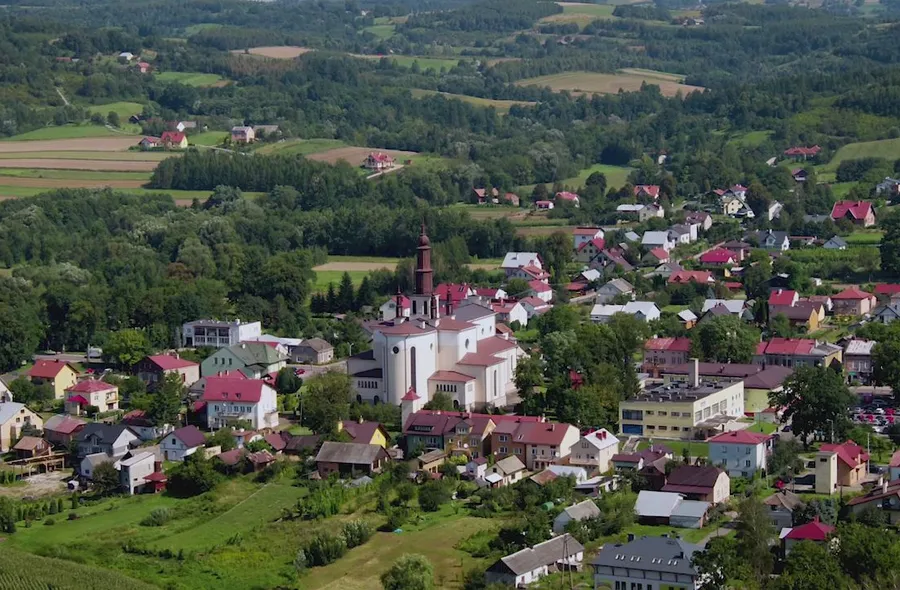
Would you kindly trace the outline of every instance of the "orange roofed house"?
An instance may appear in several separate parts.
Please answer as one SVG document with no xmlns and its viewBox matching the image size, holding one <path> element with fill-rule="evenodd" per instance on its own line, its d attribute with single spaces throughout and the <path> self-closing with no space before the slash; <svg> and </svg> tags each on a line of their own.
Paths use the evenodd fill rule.
<svg viewBox="0 0 900 590">
<path fill-rule="evenodd" d="M 850 441 L 839 444 L 822 444 L 816 454 L 815 465 L 815 493 L 820 494 L 834 494 L 840 487 L 859 486 L 867 476 L 869 455 L 864 448 Z"/>
<path fill-rule="evenodd" d="M 498 459 L 509 456 L 515 456 L 521 459 L 529 470 L 542 469 L 570 455 L 572 447 L 579 441 L 580 434 L 577 428 L 569 424 L 550 422 L 529 422 L 507 421 L 497 425 L 491 433 L 491 453 Z"/>
<path fill-rule="evenodd" d="M 872 294 L 862 290 L 857 287 L 850 287 L 831 297 L 833 309 L 835 315 L 855 316 L 863 315 L 871 312 L 875 307 L 877 303 L 876 297 Z"/>
<path fill-rule="evenodd" d="M 368 169 L 378 171 L 387 170 L 393 168 L 395 164 L 394 158 L 387 154 L 380 152 L 371 152 L 366 158 L 362 166 Z"/>
<path fill-rule="evenodd" d="M 647 372 L 656 373 L 663 369 L 681 365 L 688 362 L 692 339 L 684 337 L 670 338 L 651 338 L 645 343 L 642 370 Z"/>
<path fill-rule="evenodd" d="M 67 389 L 74 387 L 77 381 L 78 371 L 70 364 L 58 359 L 53 360 L 38 360 L 27 374 L 33 384 L 38 385 L 46 383 L 52 387 L 55 399 L 63 399 Z"/>
</svg>

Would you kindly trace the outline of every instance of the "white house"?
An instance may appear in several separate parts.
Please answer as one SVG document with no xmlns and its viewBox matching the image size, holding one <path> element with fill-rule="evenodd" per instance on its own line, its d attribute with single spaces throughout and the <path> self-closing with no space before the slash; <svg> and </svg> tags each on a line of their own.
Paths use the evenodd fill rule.
<svg viewBox="0 0 900 590">
<path fill-rule="evenodd" d="M 767 469 L 767 459 L 772 450 L 773 440 L 772 436 L 740 430 L 725 432 L 708 439 L 709 447 L 709 460 L 712 464 L 719 465 L 728 472 L 729 476 L 750 478 L 758 471 Z"/>
<path fill-rule="evenodd" d="M 601 512 L 593 500 L 589 499 L 564 509 L 553 521 L 552 529 L 555 534 L 560 534 L 565 532 L 567 525 L 573 521 L 579 521 L 599 517 Z"/>
<path fill-rule="evenodd" d="M 254 429 L 275 428 L 278 424 L 277 397 L 275 389 L 261 380 L 235 377 L 213 376 L 207 378 L 207 384 L 201 399 L 206 403 L 207 427 L 211 429 L 223 428 L 241 420 L 248 421 Z"/>
<path fill-rule="evenodd" d="M 633 295 L 634 291 L 634 287 L 626 280 L 620 278 L 616 278 L 611 280 L 598 289 L 594 300 L 598 303 L 607 303 L 621 295 Z"/>
<path fill-rule="evenodd" d="M 160 445 L 163 452 L 164 456 L 167 461 L 183 461 L 187 456 L 192 454 L 205 445 L 206 440 L 204 435 L 196 426 L 190 425 L 175 430 L 164 438 Z"/>
<path fill-rule="evenodd" d="M 606 323 L 617 313 L 621 313 L 632 315 L 641 320 L 647 322 L 660 318 L 661 313 L 658 307 L 652 302 L 638 301 L 632 301 L 622 305 L 598 304 L 593 307 L 591 313 L 591 321 L 598 323 Z"/>
<path fill-rule="evenodd" d="M 529 320 L 535 316 L 544 313 L 553 307 L 547 302 L 537 297 L 531 296 L 520 300 L 519 302 L 525 310 Z"/>
<path fill-rule="evenodd" d="M 382 321 L 390 321 L 396 319 L 398 316 L 404 318 L 409 318 L 411 310 L 411 304 L 409 298 L 403 295 L 393 297 L 380 306 L 380 313 Z"/>
<path fill-rule="evenodd" d="M 533 296 L 549 303 L 553 297 L 553 289 L 545 282 L 541 280 L 531 280 L 529 283 L 529 296 Z"/>
<path fill-rule="evenodd" d="M 612 456 L 618 453 L 619 447 L 619 440 L 604 428 L 585 435 L 572 447 L 569 464 L 587 468 L 589 472 L 595 472 L 604 473 L 612 467 Z"/>
<path fill-rule="evenodd" d="M 182 347 L 188 348 L 199 347 L 226 348 L 244 341 L 250 341 L 259 338 L 262 333 L 261 322 L 242 322 L 238 319 L 233 321 L 203 320 L 198 320 L 182 324 Z"/>
<path fill-rule="evenodd" d="M 509 324 L 517 321 L 523 327 L 527 324 L 529 317 L 527 310 L 519 301 L 504 301 L 503 302 L 491 304 L 491 308 L 497 315 L 496 320 Z"/>
<path fill-rule="evenodd" d="M 584 244 L 596 239 L 604 237 L 604 232 L 602 228 L 596 227 L 586 227 L 580 226 L 573 229 L 574 247 L 575 251 Z"/>
<path fill-rule="evenodd" d="M 500 268 L 504 270 L 507 278 L 512 278 L 518 270 L 523 267 L 533 266 L 539 269 L 543 269 L 541 257 L 535 252 L 508 252 L 504 258 Z"/>
<path fill-rule="evenodd" d="M 136 490 L 143 487 L 147 484 L 146 477 L 155 471 L 156 455 L 151 452 L 136 452 L 136 453 L 115 463 L 115 467 L 119 470 L 120 487 L 130 495 L 135 494 Z"/>
<path fill-rule="evenodd" d="M 657 248 L 657 247 L 662 248 L 668 252 L 672 250 L 675 246 L 672 239 L 671 240 L 669 231 L 645 231 L 641 241 L 642 246 L 648 249 Z"/>
<path fill-rule="evenodd" d="M 584 547 L 569 534 L 564 534 L 534 546 L 520 551 L 502 558 L 489 567 L 485 574 L 485 580 L 487 584 L 499 583 L 518 588 L 531 584 L 546 576 L 562 567 L 576 566 L 583 561 Z"/>
</svg>

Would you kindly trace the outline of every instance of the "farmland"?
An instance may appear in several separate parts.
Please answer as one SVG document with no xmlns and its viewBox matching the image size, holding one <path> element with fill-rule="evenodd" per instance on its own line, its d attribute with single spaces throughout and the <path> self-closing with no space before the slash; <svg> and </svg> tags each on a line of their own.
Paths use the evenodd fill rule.
<svg viewBox="0 0 900 590">
<path fill-rule="evenodd" d="M 278 59 L 292 59 L 314 50 L 309 48 L 296 46 L 261 46 L 247 49 L 248 50 L 232 50 L 232 54 L 250 55 Z"/>
<path fill-rule="evenodd" d="M 881 158 L 893 161 L 900 158 L 900 138 L 873 141 L 852 143 L 840 147 L 828 163 L 818 168 L 820 172 L 828 172 L 832 173 L 836 172 L 838 167 L 844 160 L 864 158 L 868 157 Z"/>
<path fill-rule="evenodd" d="M 538 22 L 543 23 L 555 23 L 559 24 L 572 23 L 578 24 L 582 28 L 593 21 L 600 19 L 613 19 L 613 11 L 615 7 L 610 4 L 596 4 L 572 2 L 557 2 L 557 4 L 563 8 L 563 12 L 543 18 Z"/>
<path fill-rule="evenodd" d="M 277 143 L 261 145 L 256 151 L 261 154 L 285 154 L 307 155 L 327 151 L 345 146 L 344 141 L 333 139 L 296 139 Z"/>
<path fill-rule="evenodd" d="M 223 131 L 207 131 L 187 136 L 190 145 L 207 146 L 215 146 L 223 143 L 225 139 L 229 137 L 229 134 Z"/>
<path fill-rule="evenodd" d="M 227 84 L 226 80 L 217 74 L 202 73 L 194 72 L 162 72 L 155 75 L 157 79 L 164 82 L 176 82 L 184 85 L 198 87 L 206 87 L 221 86 Z"/>
<path fill-rule="evenodd" d="M 143 111 L 144 105 L 133 102 L 116 102 L 100 105 L 93 105 L 87 108 L 91 113 L 95 113 L 106 116 L 111 112 L 115 112 L 123 121 L 134 115 L 139 114 Z"/>
<path fill-rule="evenodd" d="M 55 588 L 61 590 L 105 590 L 109 588 L 127 588 L 131 590 L 153 590 L 157 587 L 117 573 L 66 561 L 33 555 L 6 548 L 0 554 L 0 590 L 23 590 Z"/>
<path fill-rule="evenodd" d="M 110 129 L 105 126 L 89 124 L 84 124 L 80 125 L 74 125 L 52 126 L 46 127 L 0 140 L 0 144 L 7 142 L 17 141 L 60 140 L 82 138 L 111 137 L 122 137 L 122 133 Z"/>
<path fill-rule="evenodd" d="M 378 60 L 385 58 L 399 65 L 397 66 L 411 68 L 415 62 L 421 70 L 433 70 L 438 71 L 444 68 L 448 70 L 456 66 L 459 62 L 459 58 L 443 58 L 416 56 L 396 55 L 373 55 L 351 54 L 354 57 L 362 59 Z"/>
<path fill-rule="evenodd" d="M 614 188 L 618 188 L 625 184 L 632 169 L 628 167 L 600 164 L 596 164 L 588 168 L 581 170 L 577 176 L 564 179 L 560 181 L 563 185 L 576 189 L 584 185 L 588 177 L 595 172 L 601 172 L 606 176 L 608 186 Z M 536 185 L 526 185 L 518 188 L 520 196 L 527 198 Z"/>
<path fill-rule="evenodd" d="M 419 154 L 415 152 L 396 150 L 375 149 L 365 147 L 347 146 L 309 154 L 307 158 L 314 160 L 333 164 L 343 160 L 354 166 L 361 166 L 370 152 L 376 151 L 387 154 L 391 156 L 399 163 Z"/>
<path fill-rule="evenodd" d="M 450 99 L 458 99 L 478 106 L 495 108 L 499 113 L 507 113 L 512 106 L 517 105 L 526 105 L 531 106 L 537 103 L 526 101 L 502 100 L 492 99 L 456 94 L 420 89 L 411 89 L 412 97 L 418 97 L 440 95 Z"/>
<path fill-rule="evenodd" d="M 602 94 L 638 91 L 644 83 L 659 86 L 663 95 L 674 96 L 680 92 L 684 94 L 703 90 L 702 87 L 686 85 L 665 77 L 672 75 L 660 76 L 658 72 L 646 73 L 641 73 L 632 69 L 631 73 L 622 72 L 614 74 L 608 74 L 592 72 L 568 72 L 521 80 L 515 83 L 521 86 L 546 86 L 555 91 L 568 91 L 574 94 Z"/>
</svg>

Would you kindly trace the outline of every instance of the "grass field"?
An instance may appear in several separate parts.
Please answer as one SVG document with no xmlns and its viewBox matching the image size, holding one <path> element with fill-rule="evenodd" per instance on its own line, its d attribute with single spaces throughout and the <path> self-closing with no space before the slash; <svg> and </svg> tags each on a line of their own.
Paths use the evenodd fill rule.
<svg viewBox="0 0 900 590">
<path fill-rule="evenodd" d="M 394 62 L 399 66 L 408 68 L 412 67 L 414 63 L 418 63 L 419 68 L 424 71 L 429 70 L 439 71 L 443 68 L 449 70 L 458 64 L 459 59 L 453 58 L 442 58 L 418 56 L 394 55 L 374 55 L 350 54 L 354 57 L 363 59 L 378 60 L 386 58 Z"/>
<path fill-rule="evenodd" d="M 417 98 L 426 96 L 441 95 L 449 99 L 458 99 L 479 106 L 495 108 L 499 113 L 507 113 L 512 106 L 517 105 L 526 105 L 533 106 L 536 102 L 524 101 L 506 100 L 490 99 L 478 97 L 456 94 L 420 89 L 412 89 L 411 92 L 413 97 Z"/>
<path fill-rule="evenodd" d="M 140 114 L 143 110 L 144 105 L 132 102 L 115 102 L 110 104 L 88 106 L 88 110 L 92 113 L 98 113 L 104 116 L 111 112 L 116 112 L 123 121 L 123 122 L 133 115 Z"/>
<path fill-rule="evenodd" d="M 48 150 L 46 151 L 26 151 L 0 152 L 0 160 L 19 159 L 26 156 L 31 159 L 38 159 L 99 160 L 134 161 L 152 161 L 157 162 L 170 157 L 175 157 L 179 154 L 172 152 L 118 151 L 93 151 L 89 150 L 77 151 L 68 151 Z M 12 146 L 26 146 L 22 143 L 17 144 L 6 144 Z M 128 144 L 133 143 L 133 139 L 128 138 Z M 43 142 L 28 142 L 32 143 L 45 143 Z M 0 144 L 1 148 L 5 144 Z"/>
<path fill-rule="evenodd" d="M 314 50 L 309 48 L 296 46 L 266 46 L 262 47 L 256 47 L 245 50 L 232 50 L 232 54 L 247 54 L 256 56 L 280 59 L 292 59 Z"/>
<path fill-rule="evenodd" d="M 65 590 L 106 590 L 110 588 L 127 588 L 131 590 L 153 590 L 159 587 L 142 582 L 119 573 L 61 560 L 37 556 L 7 548 L 0 552 L 0 590 L 23 590 L 39 588 Z"/>
<path fill-rule="evenodd" d="M 730 145 L 734 145 L 738 147 L 745 147 L 750 148 L 758 146 L 765 142 L 774 132 L 767 130 L 763 130 L 761 131 L 750 131 L 742 133 L 733 134 L 729 137 L 728 142 Z"/>
<path fill-rule="evenodd" d="M 900 158 L 900 138 L 890 139 L 847 144 L 838 149 L 830 161 L 825 165 L 818 167 L 817 171 L 826 172 L 835 172 L 842 161 L 850 159 L 855 159 L 869 157 L 881 158 L 893 161 Z"/>
<path fill-rule="evenodd" d="M 849 245 L 876 245 L 880 243 L 884 233 L 882 230 L 857 230 L 844 238 Z"/>
<path fill-rule="evenodd" d="M 198 87 L 208 87 L 221 85 L 226 82 L 224 78 L 216 74 L 192 72 L 161 72 L 155 75 L 158 81 L 165 82 L 176 82 L 184 85 Z"/>
<path fill-rule="evenodd" d="M 256 150 L 257 153 L 266 154 L 294 154 L 305 155 L 328 151 L 333 149 L 342 147 L 346 145 L 343 141 L 335 139 L 316 138 L 312 139 L 301 139 L 289 140 L 282 142 L 263 145 Z"/>
<path fill-rule="evenodd" d="M 3 139 L 2 141 L 23 141 L 68 139 L 119 136 L 124 134 L 113 131 L 102 125 L 95 125 L 86 124 L 82 125 L 74 125 L 54 126 L 46 127 Z"/>
<path fill-rule="evenodd" d="M 369 274 L 370 270 L 316 270 L 316 280 L 312 288 L 312 292 L 326 293 L 328 289 L 329 284 L 333 284 L 336 292 L 340 284 L 344 272 L 349 273 L 354 285 L 359 286 L 363 278 Z"/>
<path fill-rule="evenodd" d="M 571 2 L 556 2 L 563 8 L 563 12 L 540 19 L 539 23 L 573 23 L 577 24 L 582 28 L 594 21 L 600 19 L 614 19 L 613 14 L 614 6 L 607 4 L 595 4 Z"/>
<path fill-rule="evenodd" d="M 372 26 L 366 27 L 363 30 L 372 34 L 381 39 L 387 39 L 391 37 L 395 34 L 396 26 L 393 24 L 377 24 Z"/>
<path fill-rule="evenodd" d="M 84 180 L 129 180 L 147 182 L 151 174 L 144 172 L 112 172 L 81 170 L 70 170 L 15 168 L 0 168 L 0 177 L 28 178 L 39 179 Z M 0 183 L 4 182 L 0 178 Z"/>
<path fill-rule="evenodd" d="M 691 457 L 708 457 L 709 451 L 709 443 L 701 442 L 659 439 L 654 439 L 654 444 L 664 445 L 672 450 L 676 461 L 682 457 L 683 449 L 689 449 Z M 649 447 L 648 441 L 641 441 L 638 445 L 638 450 L 642 450 Z"/>
<path fill-rule="evenodd" d="M 607 183 L 610 188 L 619 188 L 625 184 L 632 168 L 626 167 L 601 164 L 596 164 L 588 168 L 582 170 L 577 176 L 569 178 L 563 179 L 561 183 L 570 187 L 577 188 L 583 186 L 590 175 L 595 172 L 601 172 L 607 177 Z M 526 185 L 519 188 L 519 196 L 527 199 L 535 185 Z"/>
<path fill-rule="evenodd" d="M 636 73 L 622 73 L 610 74 L 580 71 L 581 72 L 568 72 L 521 80 L 515 83 L 521 86 L 530 86 L 549 87 L 555 91 L 568 91 L 574 94 L 598 94 L 639 91 L 643 83 L 659 86 L 663 95 L 674 96 L 679 92 L 683 94 L 704 90 L 700 87 L 687 85 L 660 77 L 660 73 L 656 72 L 652 74 Z"/>
<path fill-rule="evenodd" d="M 191 145 L 210 146 L 216 146 L 222 144 L 225 139 L 229 137 L 228 133 L 221 131 L 207 131 L 201 133 L 189 135 L 188 140 Z"/>
</svg>

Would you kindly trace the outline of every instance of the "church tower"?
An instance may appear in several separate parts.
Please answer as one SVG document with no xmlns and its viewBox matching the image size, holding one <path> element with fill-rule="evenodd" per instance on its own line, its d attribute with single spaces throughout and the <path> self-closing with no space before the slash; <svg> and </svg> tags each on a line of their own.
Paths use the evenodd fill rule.
<svg viewBox="0 0 900 590">
<path fill-rule="evenodd" d="M 417 261 L 415 273 L 415 286 L 414 293 L 411 297 L 411 318 L 431 320 L 438 320 L 440 316 L 439 297 L 434 293 L 433 284 L 433 270 L 431 266 L 431 251 L 430 240 L 426 234 L 423 222 L 417 246 Z"/>
</svg>

